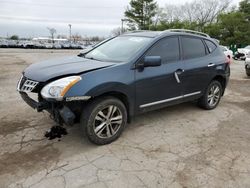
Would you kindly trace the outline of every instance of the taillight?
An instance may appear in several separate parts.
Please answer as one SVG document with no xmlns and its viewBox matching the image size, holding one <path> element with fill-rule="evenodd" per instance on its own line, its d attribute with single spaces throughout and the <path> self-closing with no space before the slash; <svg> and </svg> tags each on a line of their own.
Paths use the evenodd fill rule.
<svg viewBox="0 0 250 188">
<path fill-rule="evenodd" d="M 225 63 L 230 65 L 231 63 L 231 59 L 228 57 L 226 57 L 226 62 Z"/>
</svg>

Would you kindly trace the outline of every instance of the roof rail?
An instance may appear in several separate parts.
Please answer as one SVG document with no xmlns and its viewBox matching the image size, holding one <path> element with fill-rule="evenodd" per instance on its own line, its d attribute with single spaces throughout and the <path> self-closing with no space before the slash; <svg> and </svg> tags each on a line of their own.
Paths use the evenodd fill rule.
<svg viewBox="0 0 250 188">
<path fill-rule="evenodd" d="M 132 33 L 145 32 L 150 32 L 150 30 L 134 30 L 130 31 L 126 31 L 125 34 L 128 33 Z"/>
<path fill-rule="evenodd" d="M 171 32 L 181 32 L 195 34 L 203 36 L 210 38 L 210 36 L 208 34 L 196 31 L 192 30 L 184 29 L 171 29 L 163 31 L 166 32 L 164 31 Z"/>
</svg>

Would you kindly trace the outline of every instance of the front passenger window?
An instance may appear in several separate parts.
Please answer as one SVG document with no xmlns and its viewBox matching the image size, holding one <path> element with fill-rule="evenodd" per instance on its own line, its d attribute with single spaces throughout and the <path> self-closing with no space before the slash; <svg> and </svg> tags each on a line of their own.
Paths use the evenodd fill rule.
<svg viewBox="0 0 250 188">
<path fill-rule="evenodd" d="M 162 63 L 167 63 L 173 61 L 179 60 L 179 44 L 178 37 L 169 37 L 171 38 L 166 38 L 161 40 L 154 45 L 147 53 L 146 56 L 160 56 L 162 60 Z"/>
</svg>

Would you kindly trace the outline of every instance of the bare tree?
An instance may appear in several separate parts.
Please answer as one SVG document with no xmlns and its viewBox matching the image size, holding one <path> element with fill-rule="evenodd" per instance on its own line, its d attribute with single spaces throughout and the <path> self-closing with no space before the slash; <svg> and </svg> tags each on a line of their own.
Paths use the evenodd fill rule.
<svg viewBox="0 0 250 188">
<path fill-rule="evenodd" d="M 47 27 L 48 30 L 51 36 L 52 42 L 54 45 L 54 38 L 56 33 L 56 29 L 55 28 L 51 28 Z"/>
<path fill-rule="evenodd" d="M 82 36 L 77 33 L 75 35 L 74 33 L 71 37 L 73 40 L 73 42 L 77 42 L 82 41 Z"/>
<path fill-rule="evenodd" d="M 156 24 L 157 26 L 159 22 L 162 21 L 167 17 L 165 13 L 164 8 L 162 8 L 158 6 L 157 7 L 156 14 L 152 19 L 152 25 L 156 26 Z"/>
<path fill-rule="evenodd" d="M 181 19 L 181 15 L 179 6 L 175 5 L 166 5 L 163 11 L 163 16 L 165 16 L 165 21 L 170 22 L 172 22 L 176 20 L 180 20 Z"/>
<path fill-rule="evenodd" d="M 230 5 L 230 0 L 193 0 L 192 2 L 186 3 L 180 6 L 172 5 L 166 5 L 163 11 L 163 17 L 161 18 L 165 21 L 170 22 L 177 20 L 192 22 L 194 22 L 198 24 L 200 31 L 206 24 L 211 23 L 216 21 L 218 15 L 223 12 L 227 11 Z"/>
</svg>

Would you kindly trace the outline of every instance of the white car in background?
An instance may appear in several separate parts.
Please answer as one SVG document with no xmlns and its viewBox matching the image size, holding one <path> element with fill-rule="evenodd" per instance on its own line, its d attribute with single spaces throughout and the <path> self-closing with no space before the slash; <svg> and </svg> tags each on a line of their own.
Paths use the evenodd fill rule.
<svg viewBox="0 0 250 188">
<path fill-rule="evenodd" d="M 245 60 L 247 56 L 250 52 L 250 45 L 247 46 L 243 48 L 238 48 L 238 49 L 235 55 L 235 58 Z"/>
<path fill-rule="evenodd" d="M 222 46 L 220 46 L 225 55 L 231 60 L 233 58 L 233 54 L 232 49 L 231 51 L 228 47 L 224 46 L 220 45 Z"/>
<path fill-rule="evenodd" d="M 250 76 L 250 53 L 248 53 L 247 57 L 246 55 L 245 64 L 245 68 L 247 76 Z"/>
</svg>

